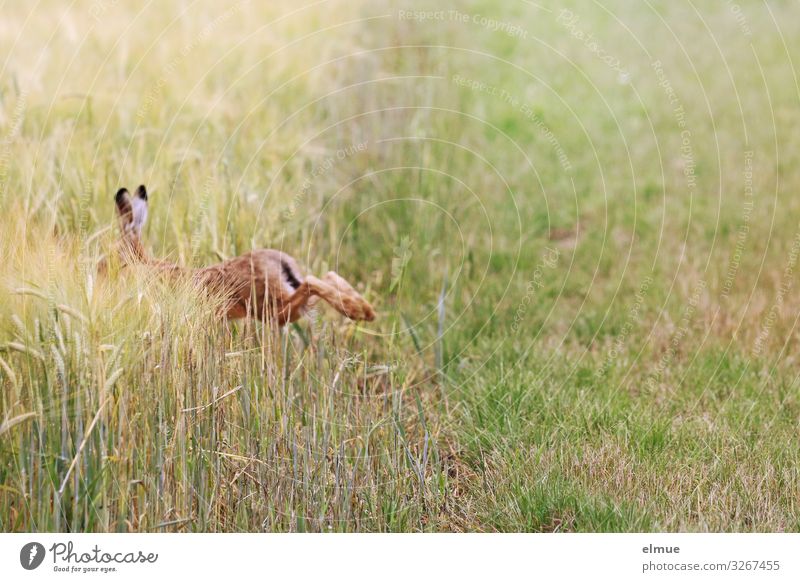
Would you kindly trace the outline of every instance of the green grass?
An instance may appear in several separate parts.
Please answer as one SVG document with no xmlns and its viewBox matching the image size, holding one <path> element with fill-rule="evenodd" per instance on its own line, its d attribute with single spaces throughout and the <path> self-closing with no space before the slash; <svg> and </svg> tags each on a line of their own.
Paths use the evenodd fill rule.
<svg viewBox="0 0 800 582">
<path fill-rule="evenodd" d="M 13 531 L 796 531 L 800 528 L 800 383 L 797 376 L 797 249 L 800 173 L 797 22 L 790 3 L 742 7 L 743 21 L 724 3 L 567 3 L 577 21 L 557 6 L 469 1 L 457 8 L 466 17 L 416 22 L 398 13 L 432 6 L 381 2 L 152 4 L 140 9 L 118 3 L 85 2 L 69 8 L 48 2 L 5 6 L 0 35 L 0 267 L 0 530 Z M 145 239 L 154 255 L 199 267 L 261 246 L 284 249 L 317 275 L 333 268 L 358 286 L 380 313 L 377 322 L 358 326 L 325 310 L 281 331 L 259 322 L 216 322 L 213 301 L 136 269 L 100 277 L 94 267 L 116 238 L 113 192 L 145 182 L 152 193 Z M 518 37 L 481 25 L 476 15 L 520 26 Z"/>
</svg>

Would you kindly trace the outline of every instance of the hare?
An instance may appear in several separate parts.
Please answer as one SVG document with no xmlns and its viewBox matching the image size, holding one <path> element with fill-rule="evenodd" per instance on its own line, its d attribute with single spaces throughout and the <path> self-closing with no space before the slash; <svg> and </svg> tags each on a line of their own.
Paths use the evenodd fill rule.
<svg viewBox="0 0 800 582">
<path fill-rule="evenodd" d="M 190 277 L 209 292 L 221 294 L 225 298 L 223 316 L 230 319 L 249 317 L 272 320 L 280 326 L 296 321 L 320 298 L 324 300 L 340 313 L 353 320 L 371 321 L 376 317 L 373 308 L 347 281 L 334 272 L 329 272 L 321 279 L 311 275 L 303 276 L 296 261 L 290 256 L 278 250 L 259 249 L 205 268 L 189 269 L 161 260 L 150 258 L 141 241 L 141 232 L 148 213 L 148 194 L 144 185 L 140 185 L 132 197 L 125 187 L 116 192 L 115 200 L 121 228 L 121 239 L 119 243 L 119 254 L 122 264 L 142 264 L 173 275 Z"/>
</svg>

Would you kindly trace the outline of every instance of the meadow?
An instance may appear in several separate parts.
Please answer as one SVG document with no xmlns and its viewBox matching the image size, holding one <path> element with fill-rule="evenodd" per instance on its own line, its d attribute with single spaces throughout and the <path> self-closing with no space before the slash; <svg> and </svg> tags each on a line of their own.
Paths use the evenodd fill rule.
<svg viewBox="0 0 800 582">
<path fill-rule="evenodd" d="M 793 2 L 459 2 L 320 1 L 215 3 L 207 0 L 55 2 L 3 3 L 0 22 L 0 531 L 137 532 L 384 531 L 800 531 L 800 380 L 798 376 L 800 189 L 800 20 Z M 118 237 L 113 194 L 142 183 L 150 190 L 150 217 L 143 236 L 153 255 L 198 268 L 260 247 L 284 249 L 315 275 L 334 269 L 356 285 L 379 313 L 373 323 L 353 323 L 325 308 L 282 330 L 258 321 L 219 321 L 213 299 L 137 268 L 98 274 L 97 265 Z"/>
</svg>

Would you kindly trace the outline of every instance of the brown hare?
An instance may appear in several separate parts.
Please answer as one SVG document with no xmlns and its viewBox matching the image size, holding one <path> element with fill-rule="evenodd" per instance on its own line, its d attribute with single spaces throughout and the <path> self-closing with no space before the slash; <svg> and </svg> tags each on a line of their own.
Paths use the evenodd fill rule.
<svg viewBox="0 0 800 582">
<path fill-rule="evenodd" d="M 142 264 L 178 276 L 189 277 L 211 292 L 221 294 L 225 299 L 223 315 L 227 318 L 253 317 L 273 321 L 281 326 L 299 319 L 320 297 L 340 313 L 353 320 L 371 321 L 376 317 L 373 308 L 347 281 L 334 272 L 329 272 L 321 279 L 310 275 L 302 276 L 296 261 L 285 253 L 270 249 L 259 249 L 205 268 L 189 269 L 164 261 L 149 257 L 141 240 L 141 231 L 147 217 L 148 194 L 144 185 L 140 185 L 132 197 L 124 187 L 118 191 L 115 198 L 122 233 L 119 245 L 119 255 L 123 264 Z"/>
</svg>

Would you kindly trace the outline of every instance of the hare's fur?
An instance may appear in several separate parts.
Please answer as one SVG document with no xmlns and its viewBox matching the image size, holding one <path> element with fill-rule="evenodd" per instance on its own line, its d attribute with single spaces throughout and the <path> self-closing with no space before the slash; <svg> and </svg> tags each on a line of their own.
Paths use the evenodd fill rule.
<svg viewBox="0 0 800 582">
<path fill-rule="evenodd" d="M 187 269 L 172 263 L 152 258 L 147 253 L 141 240 L 141 231 L 147 217 L 148 196 L 145 186 L 141 184 L 132 197 L 124 187 L 118 191 L 115 198 L 121 229 L 119 255 L 123 264 L 142 264 L 173 275 L 190 277 L 209 291 L 224 296 L 223 315 L 228 318 L 252 317 L 271 320 L 281 325 L 298 320 L 320 297 L 349 319 L 371 321 L 376 317 L 373 308 L 348 282 L 333 271 L 320 278 L 309 275 L 303 276 L 296 261 L 290 256 L 280 251 L 269 249 L 258 249 L 205 268 Z"/>
</svg>

